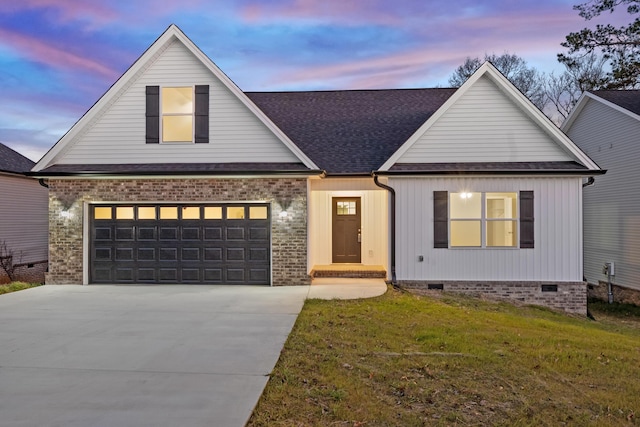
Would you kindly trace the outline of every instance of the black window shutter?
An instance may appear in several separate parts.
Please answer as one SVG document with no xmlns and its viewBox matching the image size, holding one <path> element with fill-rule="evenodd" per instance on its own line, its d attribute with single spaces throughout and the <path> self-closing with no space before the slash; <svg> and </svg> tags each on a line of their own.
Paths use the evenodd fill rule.
<svg viewBox="0 0 640 427">
<path fill-rule="evenodd" d="M 159 100 L 159 86 L 146 86 L 146 143 L 159 143 L 159 115 L 160 111 Z"/>
<path fill-rule="evenodd" d="M 534 196 L 533 191 L 520 191 L 520 248 L 534 248 Z"/>
<path fill-rule="evenodd" d="M 448 248 L 448 191 L 434 191 L 434 248 Z"/>
<path fill-rule="evenodd" d="M 209 143 L 209 85 L 195 85 L 195 143 Z"/>
</svg>

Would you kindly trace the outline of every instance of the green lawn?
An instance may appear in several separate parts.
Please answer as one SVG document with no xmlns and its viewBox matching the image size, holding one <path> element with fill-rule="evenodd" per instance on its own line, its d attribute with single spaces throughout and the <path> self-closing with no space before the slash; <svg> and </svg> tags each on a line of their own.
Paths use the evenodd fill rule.
<svg viewBox="0 0 640 427">
<path fill-rule="evenodd" d="M 11 282 L 13 283 L 5 284 L 0 284 L 0 295 L 2 294 L 9 293 L 30 288 L 38 286 L 41 286 L 41 284 L 33 284 L 22 282 Z"/>
<path fill-rule="evenodd" d="M 307 300 L 248 426 L 392 426 L 453 425 L 553 426 L 561 425 L 600 426 L 638 425 L 640 403 L 640 329 L 637 314 L 629 310 L 619 313 L 593 304 L 591 310 L 597 320 L 569 316 L 534 307 L 519 307 L 467 297 L 444 295 L 438 297 L 420 296 L 389 290 L 386 295 L 375 299 L 348 301 Z"/>
</svg>

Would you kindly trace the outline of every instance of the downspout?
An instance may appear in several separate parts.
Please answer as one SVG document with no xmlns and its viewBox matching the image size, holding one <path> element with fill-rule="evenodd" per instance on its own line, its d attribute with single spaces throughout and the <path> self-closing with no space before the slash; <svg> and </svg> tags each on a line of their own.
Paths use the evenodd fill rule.
<svg viewBox="0 0 640 427">
<path fill-rule="evenodd" d="M 587 181 L 588 182 L 583 183 L 582 186 L 584 188 L 588 186 L 593 185 L 595 182 L 595 178 L 593 177 L 589 177 Z"/>
<path fill-rule="evenodd" d="M 390 215 L 391 253 L 391 281 L 393 286 L 397 288 L 396 271 L 396 195 L 395 190 L 391 187 L 387 185 L 380 183 L 376 174 L 372 171 L 372 176 L 373 176 L 375 185 L 388 191 L 389 191 L 390 195 L 391 211 Z"/>
<path fill-rule="evenodd" d="M 46 181 L 42 178 L 41 177 L 38 181 L 40 185 L 48 189 L 49 187 L 49 185 L 44 182 Z"/>
</svg>

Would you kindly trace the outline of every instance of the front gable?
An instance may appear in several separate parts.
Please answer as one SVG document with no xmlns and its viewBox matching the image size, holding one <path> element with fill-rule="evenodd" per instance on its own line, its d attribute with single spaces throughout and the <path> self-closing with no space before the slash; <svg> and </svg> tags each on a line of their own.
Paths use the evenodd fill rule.
<svg viewBox="0 0 640 427">
<path fill-rule="evenodd" d="M 209 163 L 221 164 L 258 163 L 303 164 L 306 168 L 315 169 L 315 165 L 258 108 L 173 24 L 111 88 L 38 163 L 33 170 L 38 171 L 54 165 L 182 164 Z M 208 91 L 208 104 L 201 112 L 195 106 L 195 137 L 190 142 L 169 142 L 149 143 L 148 123 L 155 119 L 148 117 L 150 87 L 162 93 L 162 88 L 193 88 L 194 102 L 203 97 L 196 92 Z M 158 129 L 162 124 L 162 112 L 155 118 Z M 205 135 L 198 136 L 204 125 Z"/>
<path fill-rule="evenodd" d="M 579 162 L 591 170 L 599 168 L 561 132 L 521 93 L 489 63 L 485 63 L 418 131 L 379 169 L 384 172 L 399 164 L 519 163 L 530 162 Z"/>
</svg>

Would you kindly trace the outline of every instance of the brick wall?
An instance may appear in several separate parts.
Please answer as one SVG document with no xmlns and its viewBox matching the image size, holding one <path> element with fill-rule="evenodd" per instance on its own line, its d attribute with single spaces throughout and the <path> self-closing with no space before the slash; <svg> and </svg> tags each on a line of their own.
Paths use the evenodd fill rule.
<svg viewBox="0 0 640 427">
<path fill-rule="evenodd" d="M 559 282 L 555 283 L 545 282 L 508 282 L 494 281 L 488 282 L 466 281 L 398 281 L 399 285 L 406 288 L 419 289 L 428 289 L 430 285 L 442 285 L 442 290 L 486 297 L 496 299 L 517 301 L 526 304 L 543 306 L 571 313 L 586 315 L 587 311 L 587 287 L 585 282 Z M 542 292 L 543 285 L 557 285 L 557 292 Z"/>
<path fill-rule="evenodd" d="M 125 179 L 121 180 L 103 179 L 88 180 L 64 179 L 49 179 L 49 246 L 49 271 L 46 276 L 46 284 L 82 284 L 83 252 L 83 207 L 85 203 L 98 202 L 164 202 L 168 201 L 183 202 L 226 202 L 259 201 L 272 202 L 272 269 L 273 285 L 305 285 L 311 283 L 307 271 L 307 182 L 305 178 L 226 179 Z M 279 216 L 283 208 L 289 213 L 285 218 Z"/>
</svg>

